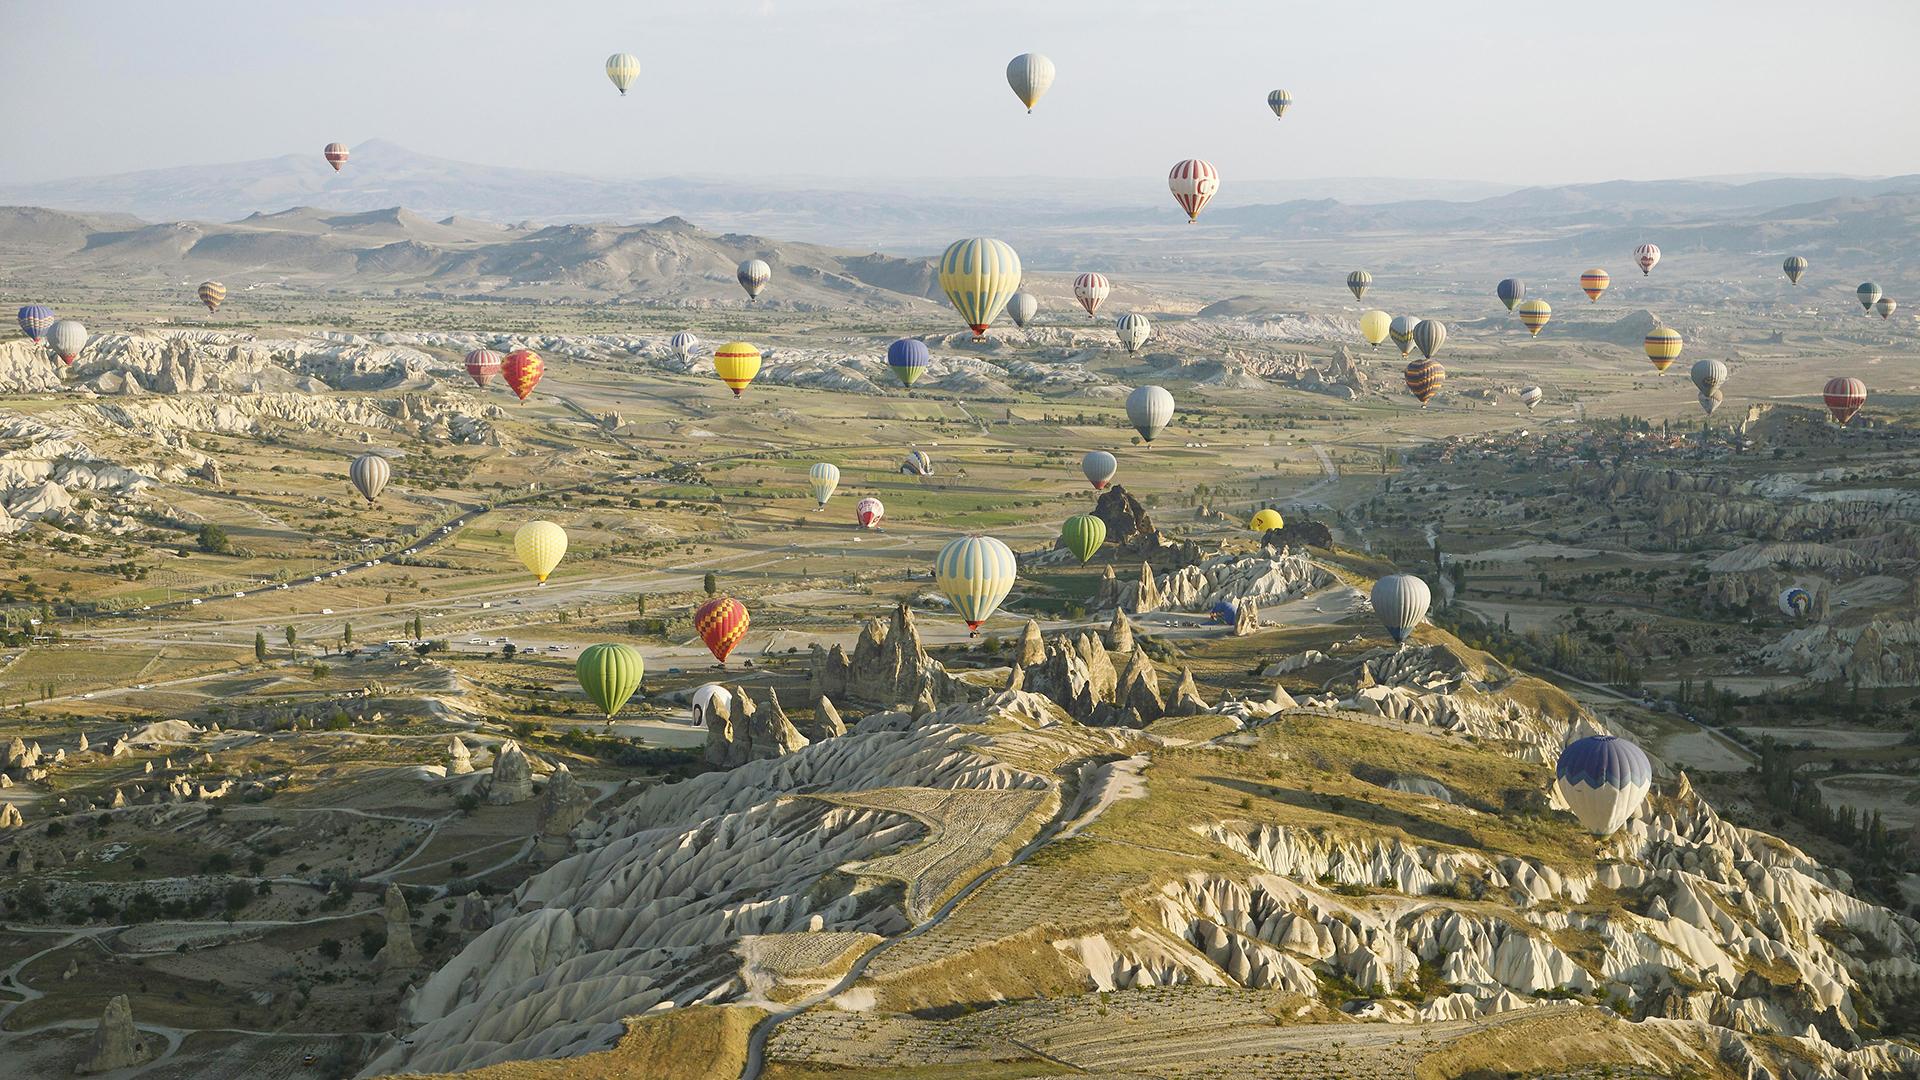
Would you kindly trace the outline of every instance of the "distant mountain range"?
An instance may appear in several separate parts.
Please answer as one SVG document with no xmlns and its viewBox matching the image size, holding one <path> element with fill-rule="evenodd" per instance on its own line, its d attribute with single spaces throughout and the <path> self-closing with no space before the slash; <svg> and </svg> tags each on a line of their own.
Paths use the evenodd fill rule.
<svg viewBox="0 0 1920 1080">
<path fill-rule="evenodd" d="M 223 165 L 174 167 L 99 177 L 0 186 L 0 202 L 78 212 L 131 214 L 145 220 L 241 221 L 256 213 L 320 205 L 348 214 L 406 206 L 430 221 L 448 217 L 535 224 L 646 221 L 678 216 L 713 228 L 791 237 L 844 247 L 926 254 L 989 223 L 1005 235 L 1165 222 L 1171 206 L 1159 176 L 1120 180 L 1053 178 L 955 179 L 882 178 L 864 182 L 782 176 L 755 183 L 695 177 L 609 178 L 443 159 L 374 139 L 354 147 L 345 171 L 334 173 L 315 152 Z M 1881 178 L 1794 176 L 1596 183 L 1526 188 L 1468 181 L 1337 178 L 1295 181 L 1238 181 L 1230 176 L 1203 221 L 1251 235 L 1308 235 L 1412 229 L 1641 227 L 1695 217 L 1756 218 L 1769 211 L 1838 200 L 1920 193 L 1920 176 Z"/>
</svg>

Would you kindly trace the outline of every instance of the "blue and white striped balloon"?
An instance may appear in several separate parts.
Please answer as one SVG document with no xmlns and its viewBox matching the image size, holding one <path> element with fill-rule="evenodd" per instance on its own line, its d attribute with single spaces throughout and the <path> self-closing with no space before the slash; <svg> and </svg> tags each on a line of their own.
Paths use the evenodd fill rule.
<svg viewBox="0 0 1920 1080">
<path fill-rule="evenodd" d="M 18 321 L 22 332 L 36 344 L 40 343 L 56 320 L 56 316 L 53 308 L 43 304 L 30 304 L 20 308 L 18 312 Z"/>
<path fill-rule="evenodd" d="M 1638 810 L 1651 790 L 1652 766 L 1648 756 L 1635 744 L 1611 735 L 1594 735 L 1576 741 L 1563 750 L 1556 764 L 1556 784 L 1560 795 L 1585 828 L 1597 836 L 1610 836 Z"/>
<path fill-rule="evenodd" d="M 692 357 L 699 344 L 699 339 L 689 331 L 681 331 L 674 334 L 669 341 L 670 346 L 678 356 L 684 359 Z"/>
</svg>

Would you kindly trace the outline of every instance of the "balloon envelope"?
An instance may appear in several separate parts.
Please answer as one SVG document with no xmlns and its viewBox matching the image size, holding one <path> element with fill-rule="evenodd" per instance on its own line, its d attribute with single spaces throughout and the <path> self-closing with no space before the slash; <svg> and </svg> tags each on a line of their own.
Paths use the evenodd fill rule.
<svg viewBox="0 0 1920 1080">
<path fill-rule="evenodd" d="M 1543 329 L 1551 318 L 1551 308 L 1547 301 L 1538 298 L 1521 302 L 1516 309 L 1522 323 L 1534 337 Z"/>
<path fill-rule="evenodd" d="M 1661 252 L 1658 246 L 1653 244 L 1642 244 L 1635 250 L 1634 257 L 1636 263 L 1643 271 L 1643 275 L 1649 274 L 1651 270 L 1661 259 Z"/>
<path fill-rule="evenodd" d="M 1135 388 L 1127 397 L 1126 407 L 1129 420 L 1146 442 L 1151 443 L 1165 428 L 1172 418 L 1174 407 L 1174 399 L 1168 391 L 1159 386 L 1149 385 Z"/>
<path fill-rule="evenodd" d="M 610 719 L 625 705 L 639 687 L 644 676 L 644 660 L 639 651 L 624 643 L 599 643 L 584 649 L 576 662 L 576 677 L 585 694 Z"/>
<path fill-rule="evenodd" d="M 1882 297 L 1873 304 L 1873 311 L 1880 315 L 1883 319 L 1888 318 L 1897 310 L 1897 302 L 1889 297 Z"/>
<path fill-rule="evenodd" d="M 1396 643 L 1403 644 L 1425 617 L 1431 602 L 1430 589 L 1424 580 L 1414 575 L 1397 574 L 1378 579 L 1371 592 L 1371 603 L 1381 623 Z"/>
<path fill-rule="evenodd" d="M 1267 101 L 1269 107 L 1277 118 L 1284 117 L 1286 111 L 1293 101 L 1292 95 L 1284 89 L 1275 89 L 1269 93 Z"/>
<path fill-rule="evenodd" d="M 1604 269 L 1594 268 L 1582 273 L 1580 280 L 1581 287 L 1591 301 L 1597 301 L 1610 285 L 1610 276 Z"/>
<path fill-rule="evenodd" d="M 1507 278 L 1499 282 L 1496 289 L 1497 296 L 1510 312 L 1525 296 L 1525 287 L 1524 282 L 1516 278 Z"/>
<path fill-rule="evenodd" d="M 1347 286 L 1356 299 L 1361 299 L 1372 283 L 1372 275 L 1364 270 L 1353 270 L 1347 277 L 1346 282 Z"/>
<path fill-rule="evenodd" d="M 1779 599 L 1779 606 L 1782 612 L 1791 617 L 1800 618 L 1808 614 L 1812 606 L 1812 595 L 1803 587 L 1794 586 L 1783 591 Z"/>
<path fill-rule="evenodd" d="M 1857 287 L 1856 296 L 1866 311 L 1871 312 L 1874 304 L 1881 298 L 1882 294 L 1880 286 L 1873 282 L 1864 282 Z"/>
<path fill-rule="evenodd" d="M 1063 524 L 1060 537 L 1068 549 L 1084 564 L 1096 553 L 1104 542 L 1107 534 L 1107 529 L 1103 520 L 1095 515 L 1082 514 L 1069 517 Z"/>
<path fill-rule="evenodd" d="M 746 292 L 750 301 L 755 300 L 770 280 L 771 269 L 768 263 L 759 259 L 749 259 L 741 262 L 737 267 L 736 276 L 738 282 Z"/>
<path fill-rule="evenodd" d="M 924 477 L 932 475 L 934 468 L 930 456 L 926 451 L 917 449 L 909 452 L 902 464 L 900 471 L 906 474 Z"/>
<path fill-rule="evenodd" d="M 1645 753 L 1633 743 L 1608 735 L 1594 735 L 1576 741 L 1561 752 L 1555 768 L 1557 790 L 1584 827 L 1597 836 L 1609 836 L 1626 822 L 1641 805 L 1651 789 L 1652 767 Z"/>
<path fill-rule="evenodd" d="M 82 323 L 73 319 L 60 319 L 52 324 L 47 333 L 47 344 L 66 364 L 71 365 L 85 345 L 88 339 L 88 333 Z"/>
<path fill-rule="evenodd" d="M 209 312 L 216 312 L 227 296 L 227 289 L 221 282 L 209 280 L 200 284 L 197 290 L 197 295 L 200 301 L 208 308 Z"/>
<path fill-rule="evenodd" d="M 1209 612 L 1210 620 L 1215 623 L 1232 624 L 1237 621 L 1237 609 L 1232 603 L 1225 601 L 1219 601 L 1212 605 Z"/>
<path fill-rule="evenodd" d="M 1423 357 L 1431 360 L 1444 344 L 1447 336 L 1447 331 L 1444 324 L 1436 320 L 1421 320 L 1413 329 L 1413 342 L 1419 349 Z"/>
<path fill-rule="evenodd" d="M 1389 335 L 1395 343 L 1403 356 L 1408 355 L 1414 346 L 1413 333 L 1420 320 L 1412 316 L 1403 315 L 1392 318 L 1389 327 Z"/>
<path fill-rule="evenodd" d="M 1362 314 L 1359 325 L 1362 336 L 1370 346 L 1376 346 L 1389 337 L 1392 319 L 1386 311 L 1373 309 Z"/>
<path fill-rule="evenodd" d="M 353 485 L 371 506 L 391 478 L 391 465 L 385 457 L 375 454 L 365 454 L 357 457 L 350 466 L 350 479 Z"/>
<path fill-rule="evenodd" d="M 1019 257 L 1012 247 L 998 240 L 984 236 L 954 242 L 945 250 L 939 263 L 939 282 L 950 301 L 979 341 L 983 339 L 994 320 L 998 317 L 1021 284 L 1022 271 Z"/>
<path fill-rule="evenodd" d="M 1055 68 L 1049 57 L 1036 53 L 1026 53 L 1015 57 L 1008 65 L 1006 74 L 1009 85 L 1030 113 L 1055 80 Z"/>
<path fill-rule="evenodd" d="M 713 359 L 716 372 L 736 397 L 740 396 L 757 375 L 762 365 L 762 356 L 757 347 L 745 342 L 734 341 L 725 344 L 714 350 Z"/>
<path fill-rule="evenodd" d="M 1137 313 L 1129 313 L 1120 317 L 1116 323 L 1116 330 L 1119 340 L 1129 354 L 1136 352 L 1151 336 L 1152 330 L 1151 325 L 1146 317 Z"/>
<path fill-rule="evenodd" d="M 936 557 L 935 578 L 938 587 L 972 631 L 989 618 L 1008 594 L 1017 577 L 1016 561 L 1010 549 L 998 539 L 984 536 L 966 536 L 954 539 L 945 545 Z"/>
<path fill-rule="evenodd" d="M 623 97 L 640 73 L 640 62 L 632 54 L 621 52 L 609 56 L 605 62 L 604 69 L 608 78 Z"/>
<path fill-rule="evenodd" d="M 1195 220 L 1203 208 L 1217 192 L 1219 185 L 1218 172 L 1211 163 L 1200 159 L 1186 159 L 1175 164 L 1169 172 L 1169 187 L 1177 202 L 1188 214 L 1190 223 Z"/>
<path fill-rule="evenodd" d="M 464 359 L 465 369 L 476 385 L 483 388 L 488 386 L 493 377 L 502 371 L 504 358 L 498 353 L 489 349 L 476 349 L 467 353 Z"/>
<path fill-rule="evenodd" d="M 1284 518 L 1277 510 L 1270 508 L 1264 508 L 1253 515 L 1248 522 L 1248 528 L 1253 531 L 1264 533 L 1270 530 L 1284 528 Z"/>
<path fill-rule="evenodd" d="M 18 310 L 18 322 L 23 333 L 36 344 L 40 343 L 56 319 L 55 311 L 51 306 L 40 304 L 28 304 Z"/>
<path fill-rule="evenodd" d="M 855 508 L 856 522 L 863 528 L 877 528 L 885 518 L 884 504 L 878 498 L 866 497 L 857 502 Z"/>
<path fill-rule="evenodd" d="M 1088 453 L 1083 457 L 1082 465 L 1083 473 L 1096 490 L 1104 489 L 1117 472 L 1117 459 L 1109 452 L 1096 450 Z"/>
<path fill-rule="evenodd" d="M 669 340 L 669 345 L 677 355 L 684 359 L 690 359 L 694 354 L 700 342 L 699 337 L 688 331 L 676 332 Z"/>
<path fill-rule="evenodd" d="M 705 725 L 714 717 L 731 715 L 732 693 L 719 683 L 707 683 L 696 689 L 692 694 L 689 702 L 692 722 L 697 725 Z"/>
<path fill-rule="evenodd" d="M 1410 362 L 1404 370 L 1403 377 L 1408 390 L 1424 407 L 1440 390 L 1445 380 L 1446 374 L 1445 368 L 1437 361 L 1421 358 Z"/>
<path fill-rule="evenodd" d="M 1823 400 L 1835 421 L 1842 425 L 1846 425 L 1864 404 L 1867 398 L 1867 388 L 1861 379 L 1850 377 L 1836 377 L 1829 380 L 1823 388 Z"/>
<path fill-rule="evenodd" d="M 1728 378 L 1728 369 L 1724 363 L 1716 359 L 1708 358 L 1697 361 L 1691 368 L 1690 378 L 1701 394 L 1705 395 L 1718 393 Z"/>
<path fill-rule="evenodd" d="M 810 491 L 820 508 L 824 508 L 837 487 L 840 477 L 840 471 L 835 465 L 825 462 L 813 464 L 809 471 L 809 481 Z"/>
<path fill-rule="evenodd" d="M 1073 295 L 1090 316 L 1095 315 L 1099 307 L 1109 295 L 1111 290 L 1110 282 L 1103 274 L 1088 272 L 1077 276 L 1073 284 Z"/>
<path fill-rule="evenodd" d="M 326 145 L 323 149 L 323 156 L 336 172 L 340 171 L 350 156 L 348 148 L 342 143 L 333 142 Z"/>
<path fill-rule="evenodd" d="M 738 600 L 722 595 L 709 600 L 696 610 L 694 620 L 696 629 L 714 657 L 724 665 L 728 655 L 746 634 L 750 620 L 746 608 Z"/>
<path fill-rule="evenodd" d="M 1531 412 L 1543 398 L 1544 393 L 1539 386 L 1526 386 L 1519 392 L 1519 399 Z"/>
<path fill-rule="evenodd" d="M 1659 326 L 1644 336 L 1643 347 L 1650 362 L 1659 372 L 1665 372 L 1679 356 L 1684 344 L 1681 335 L 1669 327 Z"/>
<path fill-rule="evenodd" d="M 1808 260 L 1803 257 L 1791 256 L 1784 260 L 1782 267 L 1783 271 L 1791 283 L 1797 285 L 1809 266 Z"/>
<path fill-rule="evenodd" d="M 534 351 L 522 349 L 510 353 L 502 360 L 500 370 L 506 384 L 519 400 L 525 401 L 534 391 L 544 374 L 544 360 Z"/>
<path fill-rule="evenodd" d="M 536 520 L 523 525 L 515 532 L 514 543 L 516 555 L 529 571 L 533 573 L 537 581 L 544 582 L 564 556 L 568 545 L 568 536 L 561 526 L 550 521 Z"/>
<path fill-rule="evenodd" d="M 923 374 L 930 360 L 929 350 L 923 341 L 911 338 L 903 338 L 895 341 L 889 347 L 886 358 L 888 366 L 902 385 L 909 387 Z"/>
<path fill-rule="evenodd" d="M 1025 329 L 1037 313 L 1038 301 L 1032 294 L 1024 292 L 1016 292 L 1010 299 L 1006 310 L 1009 316 L 1018 328 Z"/>
</svg>

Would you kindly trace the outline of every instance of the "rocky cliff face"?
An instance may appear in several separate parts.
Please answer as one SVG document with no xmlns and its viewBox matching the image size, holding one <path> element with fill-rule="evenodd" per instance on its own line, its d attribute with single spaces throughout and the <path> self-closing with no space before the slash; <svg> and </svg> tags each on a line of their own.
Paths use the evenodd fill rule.
<svg viewBox="0 0 1920 1080">
<path fill-rule="evenodd" d="M 1260 554 L 1221 554 L 1163 576 L 1156 576 L 1150 565 L 1143 563 L 1137 580 L 1123 583 L 1110 574 L 1103 578 L 1093 600 L 1093 609 L 1137 613 L 1163 610 L 1182 611 L 1203 611 L 1222 601 L 1234 605 L 1274 605 L 1338 583 L 1336 578 L 1303 554 L 1265 549 Z"/>
<path fill-rule="evenodd" d="M 863 628 L 850 657 L 838 644 L 828 651 L 814 644 L 810 658 L 809 696 L 822 697 L 888 707 L 927 699 L 936 704 L 977 699 L 982 692 L 950 676 L 939 662 L 928 656 L 919 638 L 912 611 L 904 604 L 899 604 L 886 625 L 871 619 Z"/>
<path fill-rule="evenodd" d="M 1760 659 L 1771 668 L 1799 673 L 1816 682 L 1836 682 L 1867 687 L 1911 686 L 1920 683 L 1920 618 L 1885 617 L 1859 625 L 1841 626 L 1823 623 L 1794 630 L 1760 652 Z"/>
</svg>

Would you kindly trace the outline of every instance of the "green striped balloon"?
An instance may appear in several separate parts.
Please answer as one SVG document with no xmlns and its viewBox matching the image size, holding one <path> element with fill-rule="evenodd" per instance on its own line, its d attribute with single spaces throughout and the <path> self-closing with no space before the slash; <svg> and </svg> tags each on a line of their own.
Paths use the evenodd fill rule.
<svg viewBox="0 0 1920 1080">
<path fill-rule="evenodd" d="M 973 632 L 989 618 L 1008 594 L 1017 577 L 1016 559 L 1006 544 L 992 537 L 966 536 L 949 541 L 936 556 L 935 582 Z"/>
<path fill-rule="evenodd" d="M 640 686 L 644 675 L 644 661 L 639 651 L 628 645 L 619 643 L 603 643 L 590 646 L 581 653 L 576 665 L 576 674 L 583 691 L 610 719 L 623 707 Z"/>
<path fill-rule="evenodd" d="M 1084 564 L 1096 553 L 1105 541 L 1107 530 L 1103 520 L 1087 513 L 1068 518 L 1063 524 L 1061 536 L 1066 545 Z"/>
<path fill-rule="evenodd" d="M 1022 275 L 1021 263 L 1013 248 L 1001 241 L 991 238 L 977 237 L 955 242 L 945 250 L 938 265 L 939 282 L 952 304 L 979 339 L 984 337 L 991 324 L 1001 313 L 1020 286 Z"/>
</svg>

